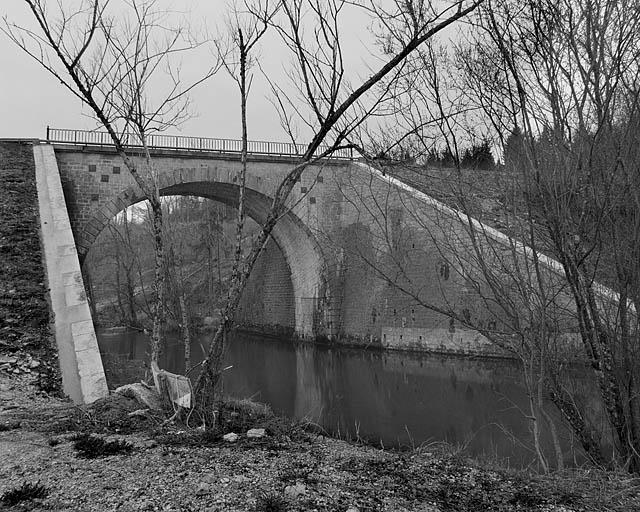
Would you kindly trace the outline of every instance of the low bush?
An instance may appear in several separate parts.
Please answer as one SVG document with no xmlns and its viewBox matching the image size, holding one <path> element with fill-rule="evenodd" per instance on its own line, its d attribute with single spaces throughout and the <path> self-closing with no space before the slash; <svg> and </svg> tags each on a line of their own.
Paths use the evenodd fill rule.
<svg viewBox="0 0 640 512">
<path fill-rule="evenodd" d="M 42 499 L 47 497 L 49 492 L 47 488 L 39 482 L 33 483 L 25 482 L 20 486 L 5 492 L 0 498 L 1 503 L 7 506 L 14 506 L 23 501 L 30 501 L 36 499 Z"/>
<path fill-rule="evenodd" d="M 256 503 L 254 511 L 257 512 L 286 512 L 288 509 L 288 504 L 285 498 L 281 495 L 275 492 L 268 492 L 270 493 L 265 493 L 259 496 Z"/>
<path fill-rule="evenodd" d="M 133 445 L 123 440 L 117 440 L 107 441 L 100 437 L 89 434 L 83 433 L 77 435 L 73 438 L 75 450 L 78 452 L 78 456 L 85 458 L 95 458 L 126 453 L 130 453 L 133 449 Z"/>
</svg>

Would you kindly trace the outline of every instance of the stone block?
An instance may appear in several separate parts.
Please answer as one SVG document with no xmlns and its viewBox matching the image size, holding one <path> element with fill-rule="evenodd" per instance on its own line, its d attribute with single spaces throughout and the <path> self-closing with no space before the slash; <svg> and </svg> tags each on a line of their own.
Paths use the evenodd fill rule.
<svg viewBox="0 0 640 512">
<path fill-rule="evenodd" d="M 91 332 L 77 335 L 73 337 L 74 341 L 75 351 L 78 353 L 87 354 L 88 352 L 97 348 L 97 341 L 95 333 Z"/>
<path fill-rule="evenodd" d="M 64 286 L 65 302 L 67 306 L 76 306 L 87 302 L 86 293 L 84 287 L 81 282 Z"/>
<path fill-rule="evenodd" d="M 78 336 L 83 334 L 92 333 L 94 332 L 94 328 L 92 320 L 81 320 L 71 324 L 71 328 L 72 336 Z"/>
<path fill-rule="evenodd" d="M 66 272 L 62 274 L 62 282 L 63 286 L 69 286 L 78 285 L 82 286 L 82 276 L 80 271 L 74 271 L 70 272 Z"/>
<path fill-rule="evenodd" d="M 56 253 L 59 258 L 69 255 L 75 255 L 76 253 L 76 249 L 75 244 L 72 243 L 70 244 L 56 246 Z"/>
</svg>

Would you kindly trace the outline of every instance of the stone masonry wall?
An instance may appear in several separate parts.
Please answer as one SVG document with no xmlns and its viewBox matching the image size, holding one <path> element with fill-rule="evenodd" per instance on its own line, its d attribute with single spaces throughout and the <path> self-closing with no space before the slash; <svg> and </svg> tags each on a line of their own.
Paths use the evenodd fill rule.
<svg viewBox="0 0 640 512">
<path fill-rule="evenodd" d="M 142 199 L 142 195 L 118 156 L 107 148 L 88 148 L 56 147 L 56 154 L 77 246 L 81 258 L 86 254 L 97 235 L 112 217 L 127 206 Z M 324 260 L 322 251 L 308 225 L 309 218 L 307 206 L 314 204 L 315 197 L 307 195 L 301 186 L 292 194 L 291 201 L 299 204 L 299 215 L 289 214 L 282 218 L 273 232 L 273 237 L 280 248 L 289 267 L 294 294 L 295 328 L 300 336 L 331 335 L 336 323 L 333 318 L 332 297 L 325 274 L 328 266 Z M 184 154 L 162 151 L 154 153 L 154 163 L 159 175 L 159 185 L 163 194 L 187 194 L 205 197 L 233 205 L 237 204 L 237 177 L 240 167 L 239 159 L 220 156 Z M 269 210 L 273 192 L 292 165 L 292 161 L 264 158 L 249 162 L 247 181 L 248 215 L 258 222 L 263 221 Z M 317 175 L 319 169 L 311 167 L 308 173 Z M 281 302 L 289 299 L 283 296 Z"/>
<path fill-rule="evenodd" d="M 502 354 L 477 333 L 464 328 L 444 315 L 421 305 L 420 301 L 443 307 L 453 305 L 457 310 L 475 314 L 479 310 L 471 291 L 460 274 L 450 267 L 435 243 L 438 236 L 443 237 L 452 220 L 443 221 L 433 209 L 419 202 L 410 194 L 393 186 L 365 166 L 355 164 L 347 170 L 326 169 L 323 192 L 315 203 L 315 215 L 311 215 L 316 237 L 321 241 L 327 261 L 331 261 L 330 278 L 334 283 L 333 288 L 340 291 L 335 304 L 340 322 L 337 331 L 346 340 L 393 348 L 424 349 L 465 353 L 474 351 L 486 354 Z"/>
<path fill-rule="evenodd" d="M 236 320 L 242 325 L 275 332 L 292 334 L 295 327 L 295 300 L 291 277 L 291 272 L 282 252 L 274 241 L 270 240 L 255 266 L 244 293 Z"/>
<path fill-rule="evenodd" d="M 243 314 L 249 324 L 261 317 L 267 325 L 274 320 L 285 329 L 292 325 L 290 304 L 293 296 L 293 323 L 298 334 L 339 338 L 347 341 L 396 348 L 421 348 L 459 352 L 491 353 L 494 349 L 474 331 L 467 330 L 447 317 L 419 304 L 427 301 L 437 306 L 452 306 L 464 315 L 480 315 L 480 309 L 464 276 L 464 268 L 451 268 L 435 242 L 461 236 L 456 221 L 414 197 L 413 193 L 393 185 L 365 165 L 344 163 L 310 167 L 295 186 L 291 199 L 292 212 L 278 224 L 274 237 L 281 256 L 270 246 L 252 280 L 251 299 L 246 299 Z M 85 251 L 108 218 L 141 197 L 116 155 L 107 152 L 67 150 L 56 151 L 79 252 Z M 153 157 L 160 174 L 160 187 L 167 194 L 194 194 L 232 204 L 235 199 L 235 178 L 240 167 L 237 159 L 189 154 L 181 155 L 158 153 Z M 267 213 L 272 193 L 293 162 L 265 159 L 250 161 L 248 179 L 249 213 L 258 223 Z"/>
</svg>

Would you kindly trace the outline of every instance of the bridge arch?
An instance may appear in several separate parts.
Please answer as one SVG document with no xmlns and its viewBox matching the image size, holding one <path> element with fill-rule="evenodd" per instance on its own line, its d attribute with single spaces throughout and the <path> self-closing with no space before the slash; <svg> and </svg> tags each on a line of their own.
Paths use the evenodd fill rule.
<svg viewBox="0 0 640 512">
<path fill-rule="evenodd" d="M 321 334 L 332 335 L 332 320 L 329 316 L 330 295 L 326 275 L 327 268 L 320 246 L 307 226 L 293 212 L 288 212 L 277 223 L 272 233 L 272 238 L 280 249 L 290 270 L 294 297 L 295 323 L 296 334 L 303 337 L 312 337 Z M 82 263 L 96 238 L 114 215 L 128 207 L 145 199 L 144 194 L 135 186 L 129 186 L 106 203 L 92 211 L 91 216 L 76 235 L 78 254 Z M 180 171 L 162 176 L 160 192 L 161 196 L 180 195 L 197 196 L 217 201 L 234 207 L 238 206 L 238 186 L 233 183 L 207 180 L 186 181 Z M 252 188 L 246 188 L 246 207 L 247 215 L 261 225 L 265 221 L 273 201 L 270 197 Z"/>
</svg>

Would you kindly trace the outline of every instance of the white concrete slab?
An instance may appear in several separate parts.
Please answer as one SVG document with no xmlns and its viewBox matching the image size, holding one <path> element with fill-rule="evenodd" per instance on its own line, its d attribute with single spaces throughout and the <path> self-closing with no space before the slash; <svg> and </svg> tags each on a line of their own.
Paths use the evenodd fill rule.
<svg viewBox="0 0 640 512">
<path fill-rule="evenodd" d="M 41 241 L 44 249 L 45 263 L 56 342 L 58 346 L 59 360 L 62 373 L 64 391 L 77 403 L 89 403 L 109 395 L 96 337 L 84 288 L 81 271 L 66 206 L 54 151 L 51 145 L 41 144 L 34 146 L 34 156 L 36 167 L 36 179 L 41 225 Z"/>
</svg>

